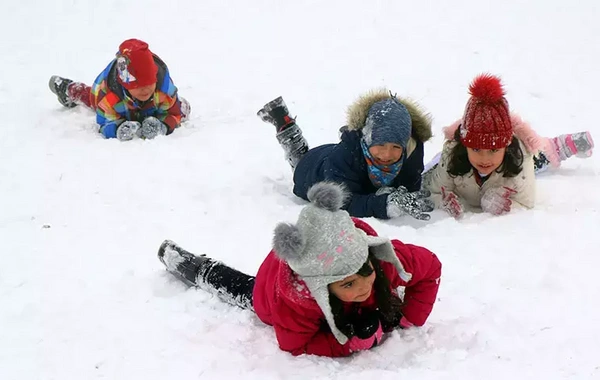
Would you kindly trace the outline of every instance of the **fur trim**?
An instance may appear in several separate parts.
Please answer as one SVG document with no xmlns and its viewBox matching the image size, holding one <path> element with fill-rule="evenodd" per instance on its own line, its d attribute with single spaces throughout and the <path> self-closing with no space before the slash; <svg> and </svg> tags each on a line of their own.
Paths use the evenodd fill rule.
<svg viewBox="0 0 600 380">
<path fill-rule="evenodd" d="M 343 186 L 337 183 L 329 182 L 319 182 L 310 187 L 307 193 L 307 199 L 317 207 L 325 209 L 329 211 L 337 211 L 342 207 L 348 197 L 348 194 Z"/>
<path fill-rule="evenodd" d="M 279 223 L 276 227 L 274 231 L 273 244 L 273 248 L 278 257 L 287 262 L 291 259 L 298 257 L 303 252 L 306 245 L 306 240 L 298 228 L 294 224 Z"/>
<path fill-rule="evenodd" d="M 352 104 L 348 107 L 347 114 L 347 125 L 349 130 L 359 130 L 363 128 L 365 124 L 370 107 L 375 103 L 379 101 L 391 98 L 390 91 L 385 88 L 372 90 L 362 95 Z M 397 97 L 396 99 L 405 106 L 410 114 L 412 121 L 412 136 L 422 142 L 428 141 L 432 136 L 432 128 L 431 130 L 432 119 L 431 115 L 422 109 L 422 107 L 412 100 Z"/>
<path fill-rule="evenodd" d="M 560 166 L 560 159 L 550 140 L 550 139 L 541 136 L 532 129 L 529 123 L 525 122 L 521 117 L 515 114 L 511 114 L 511 120 L 514 130 L 514 134 L 524 145 L 528 152 L 535 154 L 542 151 L 549 161 L 552 166 L 556 167 Z"/>
<path fill-rule="evenodd" d="M 454 135 L 456 131 L 462 122 L 461 118 L 450 125 L 442 129 L 445 139 L 450 141 L 454 140 Z"/>
</svg>

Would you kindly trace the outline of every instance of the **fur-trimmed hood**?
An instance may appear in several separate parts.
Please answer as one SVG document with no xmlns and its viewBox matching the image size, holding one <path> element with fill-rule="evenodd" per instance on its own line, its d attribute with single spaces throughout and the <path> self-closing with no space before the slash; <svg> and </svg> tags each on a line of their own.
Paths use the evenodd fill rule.
<svg viewBox="0 0 600 380">
<path fill-rule="evenodd" d="M 385 88 L 380 88 L 369 92 L 360 96 L 355 102 L 348 107 L 347 114 L 347 130 L 360 130 L 364 127 L 368 113 L 372 105 L 379 101 L 392 98 L 392 96 L 389 90 Z M 397 100 L 405 106 L 410 114 L 412 122 L 412 137 L 421 142 L 427 142 L 432 136 L 432 129 L 431 127 L 432 119 L 430 115 L 422 109 L 422 107 L 412 100 L 396 97 Z"/>
</svg>

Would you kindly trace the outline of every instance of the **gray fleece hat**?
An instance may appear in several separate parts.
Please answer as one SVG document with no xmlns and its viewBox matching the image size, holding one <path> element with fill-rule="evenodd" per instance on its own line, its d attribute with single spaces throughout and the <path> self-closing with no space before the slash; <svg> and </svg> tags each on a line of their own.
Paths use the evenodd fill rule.
<svg viewBox="0 0 600 380">
<path fill-rule="evenodd" d="M 278 257 L 285 261 L 307 286 L 311 294 L 321 309 L 332 332 L 340 344 L 345 344 L 349 339 L 336 327 L 330 305 L 328 285 L 357 273 L 368 258 L 369 250 L 380 260 L 394 264 L 401 278 L 405 281 L 409 281 L 411 277 L 404 269 L 396 255 L 393 246 L 388 238 L 367 235 L 363 230 L 356 228 L 349 214 L 341 208 L 347 195 L 343 188 L 338 183 L 320 182 L 310 188 L 307 195 L 311 203 L 303 208 L 295 225 L 282 223 L 278 224 L 274 231 L 273 248 Z"/>
</svg>

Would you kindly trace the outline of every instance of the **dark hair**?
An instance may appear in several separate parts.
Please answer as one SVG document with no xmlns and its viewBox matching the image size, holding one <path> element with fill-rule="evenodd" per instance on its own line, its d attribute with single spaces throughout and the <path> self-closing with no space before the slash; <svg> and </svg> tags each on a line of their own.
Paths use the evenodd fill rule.
<svg viewBox="0 0 600 380">
<path fill-rule="evenodd" d="M 454 139 L 457 143 L 452 149 L 450 153 L 450 160 L 448 164 L 447 172 L 453 177 L 465 175 L 470 172 L 473 167 L 469 161 L 466 147 L 460 142 L 460 126 L 455 130 Z M 519 140 L 513 136 L 511 143 L 507 146 L 504 158 L 502 163 L 495 171 L 499 173 L 503 173 L 503 177 L 514 177 L 522 171 L 523 159 L 523 152 L 520 146 Z"/>
<path fill-rule="evenodd" d="M 379 260 L 369 253 L 369 257 L 356 274 L 362 277 L 369 277 L 375 270 L 376 276 L 373 286 L 377 303 L 380 320 L 384 331 L 389 331 L 398 326 L 401 318 L 401 309 L 403 304 L 399 297 L 392 293 L 389 280 L 384 273 Z M 329 296 L 330 304 L 335 323 L 339 330 L 347 336 L 352 336 L 352 328 L 348 316 L 356 312 L 358 308 L 358 304 L 354 305 L 350 313 L 345 313 L 343 302 L 330 292 Z M 372 267 L 368 264 L 370 260 Z"/>
</svg>

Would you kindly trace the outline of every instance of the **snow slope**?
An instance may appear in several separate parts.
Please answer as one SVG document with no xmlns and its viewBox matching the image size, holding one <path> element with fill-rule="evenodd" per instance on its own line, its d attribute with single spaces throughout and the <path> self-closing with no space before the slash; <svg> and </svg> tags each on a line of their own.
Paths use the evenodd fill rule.
<svg viewBox="0 0 600 380">
<path fill-rule="evenodd" d="M 0 105 L 5 110 L 0 135 L 0 240 L 3 246 L 0 267 L 0 379 L 262 379 L 526 379 L 600 379 L 600 318 L 598 273 L 600 245 L 600 154 L 586 160 L 571 159 L 559 170 L 539 177 L 537 208 L 501 217 L 470 215 L 458 222 L 437 210 L 428 224 L 405 218 L 391 221 L 368 220 L 381 234 L 426 246 L 438 254 L 445 267 L 436 309 L 424 328 L 395 332 L 379 348 L 344 359 L 294 357 L 278 349 L 273 331 L 250 313 L 227 306 L 203 291 L 189 290 L 166 273 L 155 255 L 162 240 L 168 237 L 192 251 L 210 255 L 248 273 L 254 273 L 269 250 L 272 230 L 278 221 L 294 221 L 304 202 L 292 195 L 291 173 L 270 128 L 255 116 L 258 107 L 282 94 L 312 145 L 335 141 L 349 103 L 367 89 L 383 86 L 419 102 L 434 115 L 435 138 L 425 146 L 428 159 L 442 146 L 441 128 L 462 115 L 469 81 L 483 70 L 502 75 L 511 105 L 544 136 L 589 129 L 600 142 L 600 130 L 594 112 L 598 102 L 600 44 L 600 6 L 596 0 L 564 1 L 390 1 L 173 1 L 85 2 L 24 0 L 3 5 L 0 17 L 2 59 Z M 96 132 L 93 112 L 82 108 L 63 110 L 46 86 L 49 75 L 56 74 L 91 83 L 113 55 L 122 39 L 143 38 L 167 63 L 180 92 L 193 106 L 192 119 L 170 137 L 124 143 L 103 139 Z"/>
</svg>

